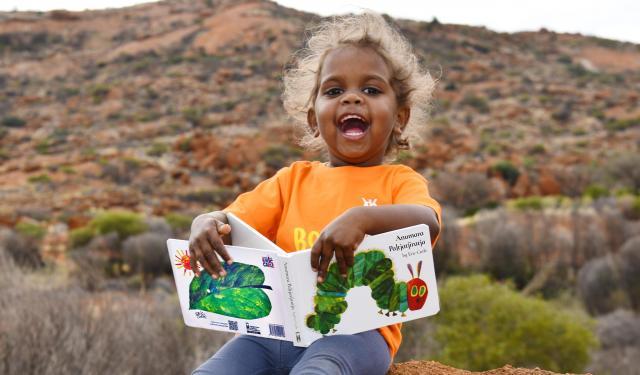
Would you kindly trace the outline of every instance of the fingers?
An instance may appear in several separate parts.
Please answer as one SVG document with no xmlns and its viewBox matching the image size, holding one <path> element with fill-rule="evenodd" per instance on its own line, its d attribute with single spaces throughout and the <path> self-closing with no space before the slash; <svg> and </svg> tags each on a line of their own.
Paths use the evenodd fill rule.
<svg viewBox="0 0 640 375">
<path fill-rule="evenodd" d="M 228 264 L 232 264 L 232 259 L 222 241 L 221 236 L 227 235 L 231 232 L 231 227 L 223 222 L 212 217 L 205 217 L 193 228 L 189 244 L 190 266 L 196 276 L 200 276 L 202 268 L 214 278 L 227 275 L 218 255 Z"/>
<path fill-rule="evenodd" d="M 318 282 L 323 282 L 326 276 L 327 270 L 330 262 L 333 256 L 333 246 L 327 241 L 323 241 L 322 246 L 322 253 L 319 266 L 318 273 Z"/>
<path fill-rule="evenodd" d="M 336 263 L 337 263 L 340 274 L 344 277 L 346 277 L 347 271 L 347 266 L 345 260 L 345 256 L 344 256 L 347 251 L 341 247 L 337 247 L 333 250 L 335 250 Z"/>
<path fill-rule="evenodd" d="M 320 240 L 316 240 L 312 247 L 311 254 L 311 267 L 313 272 L 317 272 L 319 267 L 319 261 L 321 253 L 322 247 L 322 241 Z"/>
<path fill-rule="evenodd" d="M 356 250 L 357 249 L 357 245 L 356 245 L 349 251 L 345 251 L 343 255 L 344 255 L 345 263 L 347 268 L 350 268 L 354 266 L 355 249 Z"/>
<path fill-rule="evenodd" d="M 199 258 L 201 264 L 205 269 L 214 279 L 218 278 L 220 271 L 223 271 L 222 267 L 215 253 L 212 245 L 206 237 L 204 237 L 197 240 L 198 248 L 195 249 L 201 251 L 201 255 Z"/>
<path fill-rule="evenodd" d="M 230 225 L 217 220 L 216 219 L 216 224 L 218 232 L 221 235 L 226 235 L 230 233 L 231 231 L 231 227 Z"/>
<path fill-rule="evenodd" d="M 192 244 L 190 242 L 189 249 L 189 255 L 190 265 L 191 269 L 198 278 L 200 274 L 200 273 L 198 261 L 198 257 L 194 248 Z"/>
<path fill-rule="evenodd" d="M 219 235 L 215 235 L 212 230 L 209 234 L 209 241 L 211 246 L 213 250 L 219 254 L 226 263 L 230 265 L 234 262 L 231 257 L 228 253 L 226 248 Z M 218 234 L 227 234 L 230 230 L 230 226 L 221 222 L 217 222 L 217 230 Z M 221 233 L 221 230 L 226 230 L 227 233 Z"/>
</svg>

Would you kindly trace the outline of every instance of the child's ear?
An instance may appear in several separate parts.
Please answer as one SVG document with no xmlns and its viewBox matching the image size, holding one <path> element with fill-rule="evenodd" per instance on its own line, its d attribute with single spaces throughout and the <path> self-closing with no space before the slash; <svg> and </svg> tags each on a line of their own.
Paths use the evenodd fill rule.
<svg viewBox="0 0 640 375">
<path fill-rule="evenodd" d="M 397 112 L 396 119 L 396 123 L 393 130 L 397 135 L 403 134 L 402 133 L 408 122 L 410 117 L 410 109 L 408 106 L 404 106 L 400 108 L 399 108 Z"/>
<path fill-rule="evenodd" d="M 320 135 L 314 109 L 310 108 L 307 113 L 307 120 L 308 126 L 312 129 L 314 136 L 314 137 L 318 137 Z"/>
</svg>

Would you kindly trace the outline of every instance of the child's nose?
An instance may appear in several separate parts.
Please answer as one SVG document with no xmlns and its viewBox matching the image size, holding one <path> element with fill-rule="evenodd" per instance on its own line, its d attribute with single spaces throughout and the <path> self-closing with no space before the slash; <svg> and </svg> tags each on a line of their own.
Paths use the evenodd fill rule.
<svg viewBox="0 0 640 375">
<path fill-rule="evenodd" d="M 351 92 L 347 92 L 342 96 L 341 101 L 342 104 L 361 104 L 362 100 L 362 98 L 357 93 Z"/>
</svg>

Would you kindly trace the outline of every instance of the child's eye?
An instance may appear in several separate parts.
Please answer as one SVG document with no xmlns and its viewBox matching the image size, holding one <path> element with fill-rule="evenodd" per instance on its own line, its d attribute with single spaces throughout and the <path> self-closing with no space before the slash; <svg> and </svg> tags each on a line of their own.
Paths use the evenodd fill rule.
<svg viewBox="0 0 640 375">
<path fill-rule="evenodd" d="M 380 90 L 374 87 L 367 87 L 362 90 L 365 94 L 374 95 L 380 94 L 381 92 Z"/>
<path fill-rule="evenodd" d="M 330 96 L 336 96 L 342 93 L 342 89 L 338 88 L 330 88 L 324 92 L 325 95 Z"/>
</svg>

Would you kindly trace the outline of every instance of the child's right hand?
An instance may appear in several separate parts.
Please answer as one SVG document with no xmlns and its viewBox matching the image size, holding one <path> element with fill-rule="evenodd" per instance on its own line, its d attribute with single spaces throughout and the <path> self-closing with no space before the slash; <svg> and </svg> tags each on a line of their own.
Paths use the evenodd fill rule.
<svg viewBox="0 0 640 375">
<path fill-rule="evenodd" d="M 195 218 L 192 224 L 189 242 L 189 252 L 191 268 L 197 277 L 200 277 L 200 264 L 214 279 L 225 276 L 226 274 L 220 261 L 218 255 L 229 264 L 233 262 L 226 249 L 221 237 L 230 234 L 231 228 L 226 222 L 226 214 L 219 211 L 208 214 L 201 215 Z"/>
</svg>

